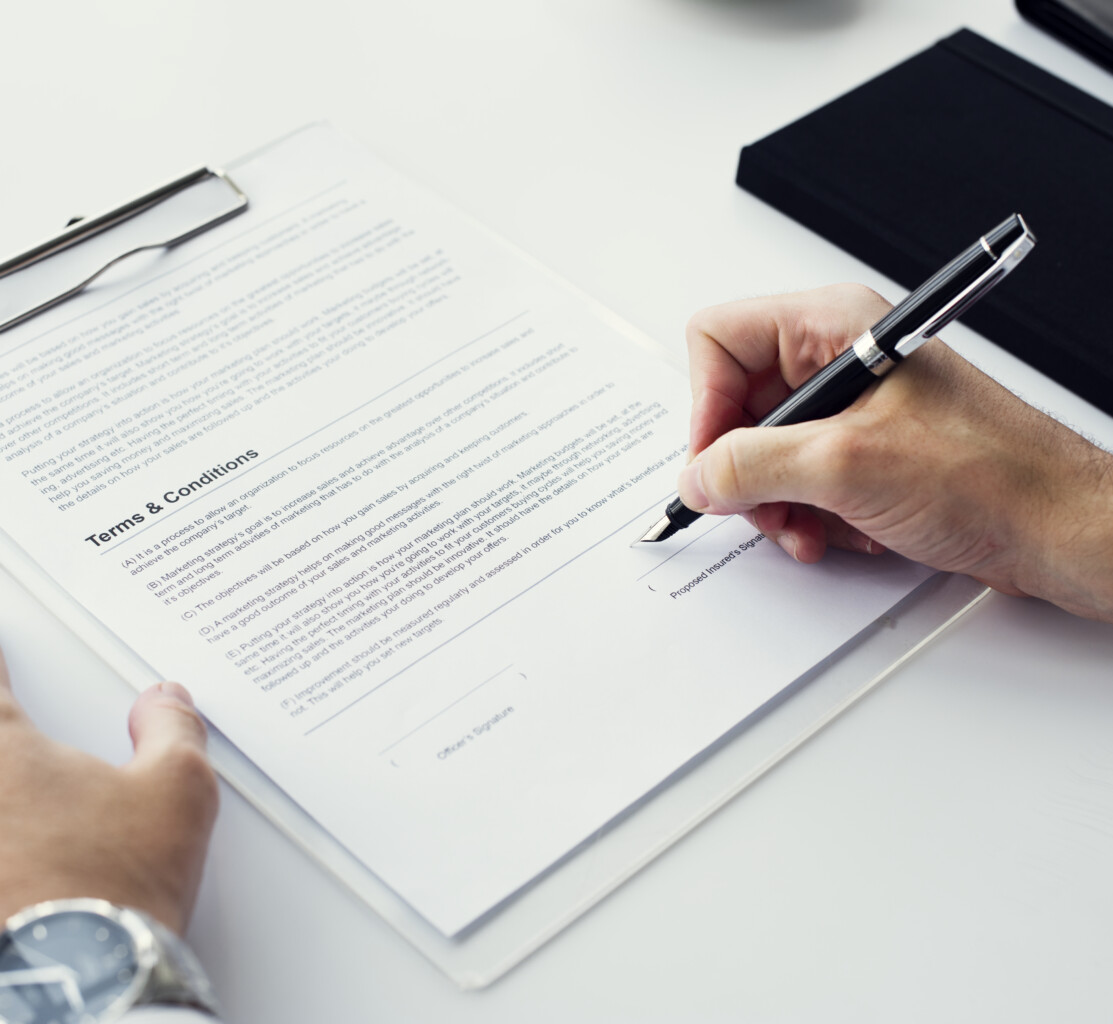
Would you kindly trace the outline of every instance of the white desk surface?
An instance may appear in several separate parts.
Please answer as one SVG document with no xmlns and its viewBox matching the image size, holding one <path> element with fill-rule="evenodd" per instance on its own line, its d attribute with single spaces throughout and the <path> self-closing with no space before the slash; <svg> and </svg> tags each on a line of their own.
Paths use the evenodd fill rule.
<svg viewBox="0 0 1113 1024">
<path fill-rule="evenodd" d="M 191 938 L 213 976 L 230 1024 L 387 1021 L 1100 1021 L 1113 1013 L 1113 628 L 1075 620 L 1048 605 L 994 596 L 841 721 L 490 990 L 464 995 L 233 794 L 227 791 Z M 732 185 L 738 149 L 965 24 L 1111 102 L 1113 77 L 1023 23 L 1008 0 L 458 0 L 224 4 L 215 0 L 67 0 L 5 7 L 0 75 L 0 247 L 12 252 L 58 230 L 73 213 L 95 213 L 206 161 L 224 162 L 307 121 L 326 118 L 501 233 L 678 353 L 691 311 L 730 298 L 857 278 L 895 297 L 900 289 Z M 128 690 L 8 578 L 0 574 L 0 635 L 24 703 L 47 732 L 116 760 L 125 759 Z M 1112 445 L 1113 422 L 957 326 L 947 339 L 1022 392 Z"/>
</svg>

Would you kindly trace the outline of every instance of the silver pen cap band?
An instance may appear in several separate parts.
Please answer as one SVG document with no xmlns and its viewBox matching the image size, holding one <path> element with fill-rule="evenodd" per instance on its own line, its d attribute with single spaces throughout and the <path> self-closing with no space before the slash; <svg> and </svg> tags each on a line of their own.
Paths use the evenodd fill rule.
<svg viewBox="0 0 1113 1024">
<path fill-rule="evenodd" d="M 892 369 L 896 364 L 895 360 L 881 349 L 877 344 L 871 331 L 867 330 L 854 342 L 852 347 L 861 363 L 873 374 L 878 377 L 882 377 Z"/>
</svg>

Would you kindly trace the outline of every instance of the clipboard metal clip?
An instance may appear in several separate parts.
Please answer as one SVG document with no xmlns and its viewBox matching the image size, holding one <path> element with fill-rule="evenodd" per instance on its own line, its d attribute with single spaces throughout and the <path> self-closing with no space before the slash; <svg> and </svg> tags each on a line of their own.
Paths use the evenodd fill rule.
<svg viewBox="0 0 1113 1024">
<path fill-rule="evenodd" d="M 74 219 L 60 235 L 0 264 L 0 281 L 59 255 L 71 254 L 80 246 L 119 226 L 134 227 L 140 215 L 159 207 L 170 236 L 151 241 L 132 230 L 121 242 L 123 250 L 112 254 L 93 254 L 93 265 L 76 263 L 72 269 L 79 283 L 31 299 L 21 310 L 0 320 L 1 333 L 77 295 L 113 266 L 141 252 L 172 248 L 227 221 L 245 211 L 249 204 L 248 196 L 223 171 L 204 167 L 93 219 Z M 0 308 L 0 318 L 11 309 Z"/>
</svg>

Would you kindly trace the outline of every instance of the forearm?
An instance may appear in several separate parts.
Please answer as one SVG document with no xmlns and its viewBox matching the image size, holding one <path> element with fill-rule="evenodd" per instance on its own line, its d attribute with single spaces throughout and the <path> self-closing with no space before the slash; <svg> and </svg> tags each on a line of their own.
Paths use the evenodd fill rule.
<svg viewBox="0 0 1113 1024">
<path fill-rule="evenodd" d="M 1045 478 L 1034 482 L 1033 510 L 1025 534 L 1031 578 L 1020 581 L 1022 589 L 1083 617 L 1113 622 L 1113 456 L 1057 423 L 1058 443 L 1044 446 Z"/>
</svg>

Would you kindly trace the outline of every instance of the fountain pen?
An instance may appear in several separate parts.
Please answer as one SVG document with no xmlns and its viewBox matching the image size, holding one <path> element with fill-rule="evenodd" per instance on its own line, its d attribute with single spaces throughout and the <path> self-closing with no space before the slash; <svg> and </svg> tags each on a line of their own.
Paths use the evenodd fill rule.
<svg viewBox="0 0 1113 1024">
<path fill-rule="evenodd" d="M 833 416 L 850 405 L 869 385 L 886 374 L 952 320 L 962 314 L 1015 267 L 1035 245 L 1035 237 L 1019 213 L 1012 215 L 944 266 L 852 343 L 843 353 L 799 387 L 756 426 L 785 425 Z M 667 505 L 664 516 L 634 543 L 664 541 L 696 521 L 701 514 L 688 509 L 677 496 Z"/>
</svg>

